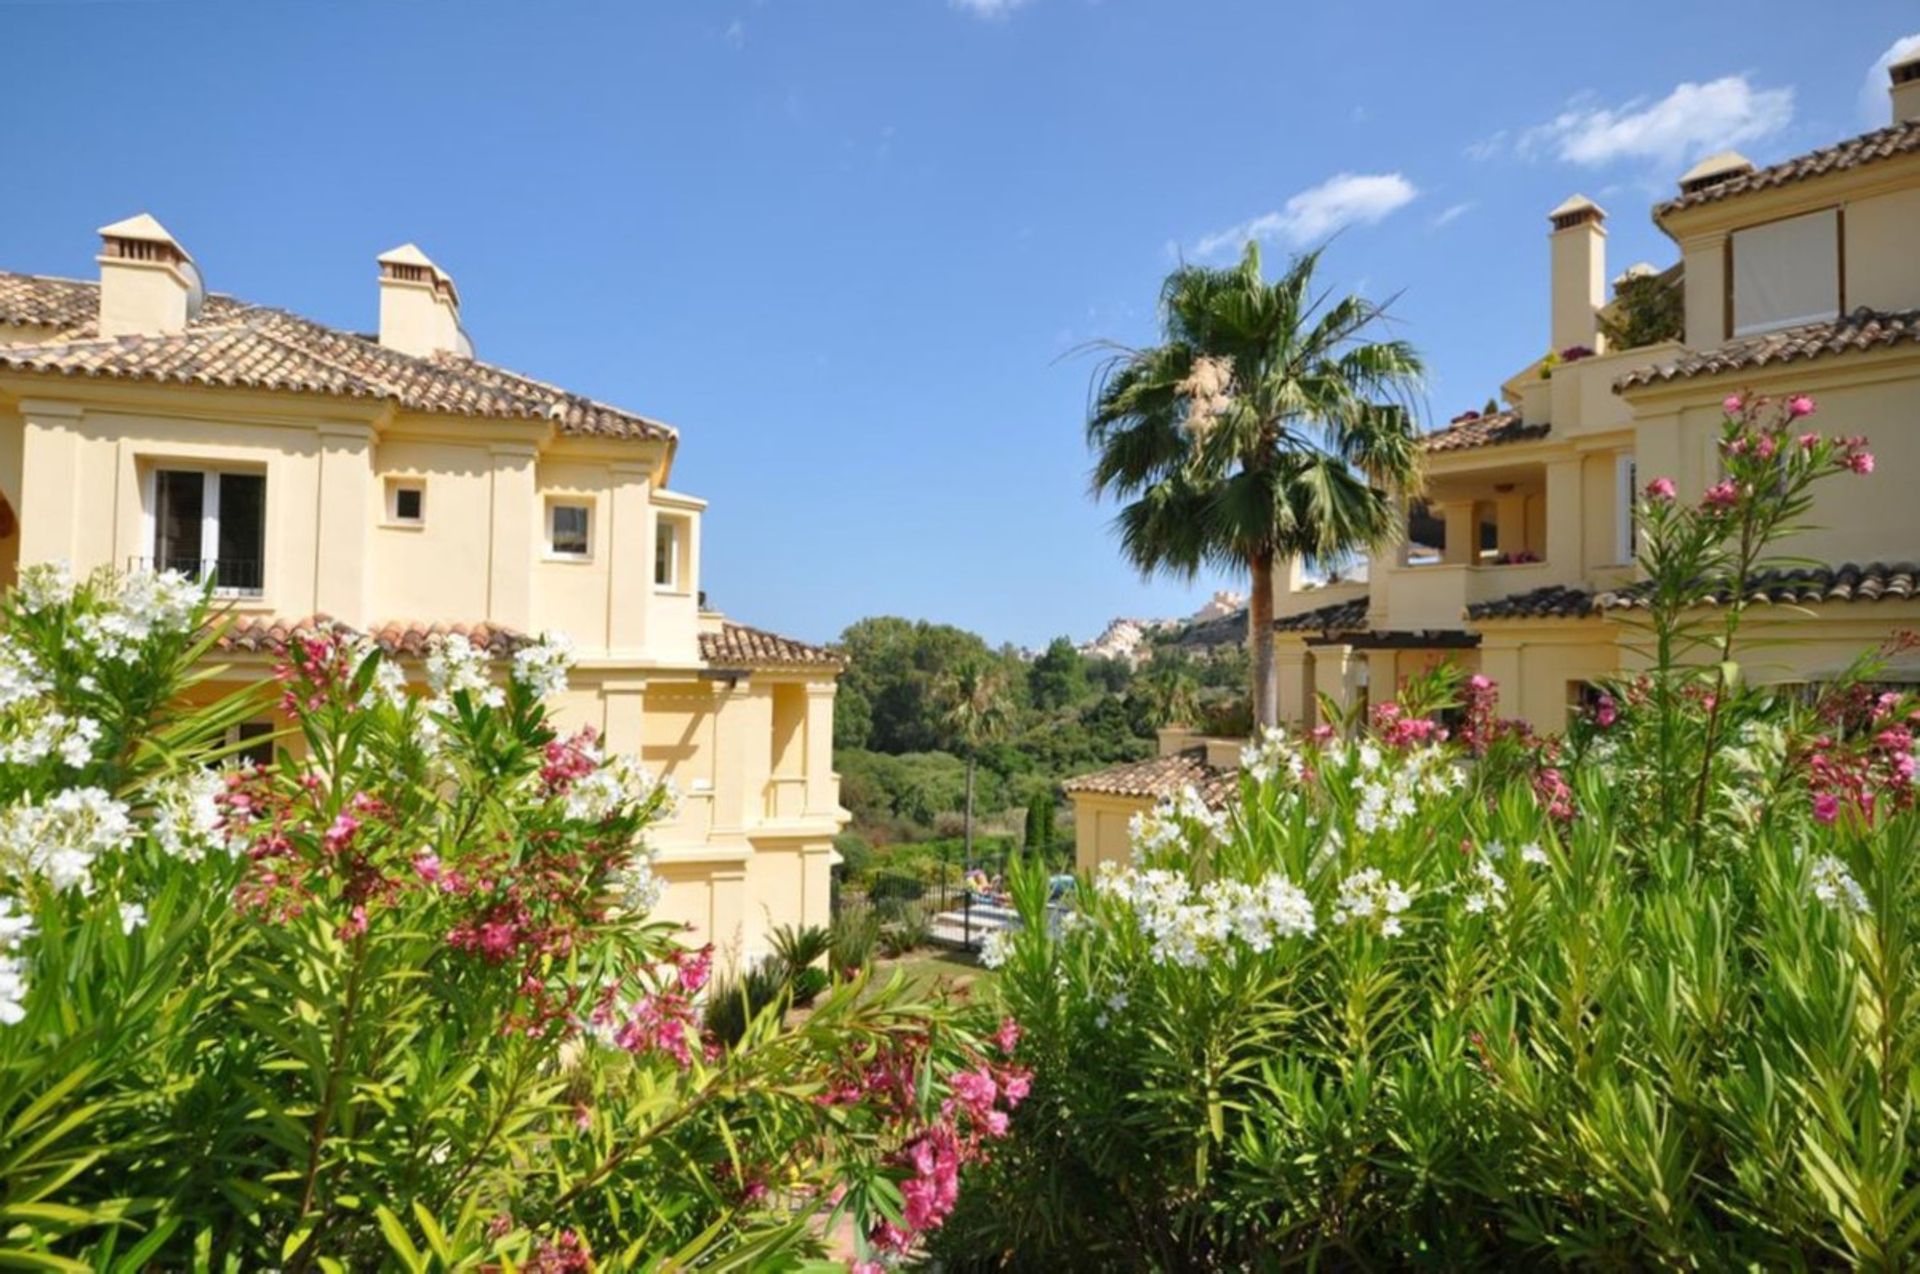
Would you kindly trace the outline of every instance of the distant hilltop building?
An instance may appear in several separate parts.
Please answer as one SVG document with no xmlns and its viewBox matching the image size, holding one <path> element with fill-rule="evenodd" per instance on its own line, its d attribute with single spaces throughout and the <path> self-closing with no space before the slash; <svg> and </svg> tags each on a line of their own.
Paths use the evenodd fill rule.
<svg viewBox="0 0 1920 1274">
<path fill-rule="evenodd" d="M 431 637 L 457 633 L 500 660 L 543 629 L 567 634 L 579 657 L 570 688 L 551 705 L 566 727 L 593 726 L 609 749 L 635 754 L 684 794 L 678 815 L 654 832 L 667 891 L 655 914 L 715 943 L 726 960 L 765 953 L 774 926 L 828 923 L 832 838 L 845 822 L 830 754 L 837 653 L 734 623 L 706 607 L 702 590 L 704 501 L 669 487 L 681 435 L 667 425 L 476 359 L 462 321 L 462 297 L 450 275 L 411 243 L 380 256 L 363 298 L 378 327 L 365 336 L 204 289 L 193 257 L 158 221 L 144 214 L 102 228 L 97 278 L 81 280 L 0 271 L 0 589 L 33 564 L 178 570 L 207 581 L 234 619 L 218 658 L 236 680 L 265 677 L 281 644 L 302 632 L 349 630 L 371 636 L 414 678 Z M 265 719 L 236 727 L 236 740 L 268 736 L 285 722 Z"/>
<path fill-rule="evenodd" d="M 1135 667 L 1148 657 L 1152 648 L 1151 636 L 1155 634 L 1180 632 L 1198 625 L 1218 622 L 1225 617 L 1240 615 L 1240 627 L 1244 631 L 1246 602 L 1245 594 L 1222 590 L 1213 593 L 1210 599 L 1189 617 L 1152 619 L 1116 618 L 1096 639 L 1078 646 L 1077 650 L 1085 657 L 1119 660 Z"/>
</svg>

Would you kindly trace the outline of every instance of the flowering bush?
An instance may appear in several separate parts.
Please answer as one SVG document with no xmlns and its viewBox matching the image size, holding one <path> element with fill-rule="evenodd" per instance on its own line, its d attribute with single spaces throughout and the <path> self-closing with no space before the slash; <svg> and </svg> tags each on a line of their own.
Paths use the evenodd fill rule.
<svg viewBox="0 0 1920 1274">
<path fill-rule="evenodd" d="M 907 1252 L 956 1206 L 958 1169 L 1005 1135 L 1028 1081 L 1006 1056 L 1014 1038 L 952 1005 L 915 1002 L 906 986 L 837 981 L 797 1026 L 773 1003 L 728 1047 L 699 1026 L 714 957 L 647 916 L 660 892 L 646 835 L 673 799 L 633 758 L 605 754 L 591 732 L 556 732 L 541 701 L 566 683 L 565 644 L 546 640 L 520 651 L 503 673 L 462 637 L 439 640 L 426 660 L 426 694 L 410 693 L 397 665 L 351 636 L 317 633 L 291 644 L 273 682 L 212 699 L 202 686 L 216 631 L 200 590 L 175 577 L 102 578 L 78 588 L 51 572 L 31 572 L 0 610 L 0 1190 L 6 1263 L 58 1268 L 586 1268 L 647 1258 L 786 1265 L 849 1230 L 863 1258 Z M 273 765 L 222 763 L 228 727 L 277 708 L 290 723 Z"/>
<path fill-rule="evenodd" d="M 1790 433 L 1812 404 L 1731 404 L 1724 447 L 1732 490 L 1680 507 L 1672 483 L 1654 482 L 1641 508 L 1652 667 L 1602 692 L 1568 740 L 1546 740 L 1492 715 L 1493 686 L 1482 678 L 1415 685 L 1350 731 L 1267 736 L 1246 751 L 1239 799 L 1220 811 L 1189 795 L 1140 819 L 1131 863 L 1104 868 L 1065 917 L 1050 916 L 1044 879 L 1029 873 L 1013 887 L 1025 926 L 1000 948 L 1002 996 L 1026 1029 L 1018 1059 L 1033 1070 L 1032 1093 L 1008 1142 L 973 1174 L 941 1242 L 956 1267 L 1224 1269 L 1329 1263 L 1341 1268 L 1594 1266 L 1727 1268 L 1908 1267 L 1920 1260 L 1920 1126 L 1920 815 L 1912 811 L 1912 703 L 1864 685 L 1872 660 L 1809 702 L 1740 679 L 1733 635 L 1769 543 L 1802 516 L 1811 483 L 1871 467 L 1863 443 Z"/>
</svg>

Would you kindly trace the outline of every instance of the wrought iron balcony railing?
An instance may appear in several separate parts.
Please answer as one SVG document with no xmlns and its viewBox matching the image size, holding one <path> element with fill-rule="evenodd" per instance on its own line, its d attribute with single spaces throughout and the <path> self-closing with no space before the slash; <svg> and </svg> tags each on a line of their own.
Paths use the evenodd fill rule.
<svg viewBox="0 0 1920 1274">
<path fill-rule="evenodd" d="M 129 562 L 130 569 L 157 572 L 172 571 L 201 582 L 211 581 L 214 591 L 218 595 L 232 597 L 257 597 L 263 594 L 264 566 L 262 561 L 227 558 L 199 559 L 166 556 L 132 558 Z"/>
</svg>

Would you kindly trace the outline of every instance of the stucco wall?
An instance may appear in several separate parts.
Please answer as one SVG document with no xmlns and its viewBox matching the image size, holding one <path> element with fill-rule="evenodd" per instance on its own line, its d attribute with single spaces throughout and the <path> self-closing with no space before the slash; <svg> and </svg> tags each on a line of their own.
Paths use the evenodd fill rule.
<svg viewBox="0 0 1920 1274">
<path fill-rule="evenodd" d="M 1133 815 L 1150 809 L 1153 803 L 1149 799 L 1074 792 L 1071 797 L 1074 813 L 1076 850 L 1075 863 L 1077 870 L 1092 872 L 1103 862 L 1128 863 L 1131 859 L 1131 845 L 1128 826 Z"/>
</svg>

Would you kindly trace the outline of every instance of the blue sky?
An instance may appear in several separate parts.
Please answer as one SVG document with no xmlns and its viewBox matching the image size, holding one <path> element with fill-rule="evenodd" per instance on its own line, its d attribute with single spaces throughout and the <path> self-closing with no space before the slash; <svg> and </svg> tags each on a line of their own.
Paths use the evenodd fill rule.
<svg viewBox="0 0 1920 1274">
<path fill-rule="evenodd" d="M 938 618 L 1021 644 L 1094 633 L 1111 616 L 1183 613 L 1217 582 L 1140 581 L 1117 557 L 1105 509 L 1087 499 L 1081 423 L 1094 359 L 1073 352 L 1089 340 L 1149 341 L 1157 284 L 1176 257 L 1226 256 L 1251 232 L 1278 255 L 1344 226 L 1326 262 L 1333 282 L 1386 297 L 1429 362 L 1432 416 L 1478 405 L 1546 343 L 1546 210 L 1577 189 L 1609 208 L 1610 266 L 1673 259 L 1646 212 L 1693 158 L 1731 143 L 1762 163 L 1886 122 L 1876 60 L 1920 27 L 1914 2 L 1551 5 L 1038 0 L 735 0 L 725 3 L 0 3 L 13 89 L 0 267 L 89 277 L 97 226 L 144 208 L 194 252 L 213 287 L 362 331 L 376 324 L 375 254 L 414 239 L 456 277 L 479 355 L 676 423 L 684 433 L 675 486 L 710 499 L 704 579 L 713 600 L 735 618 L 822 640 L 868 613 Z"/>
</svg>

